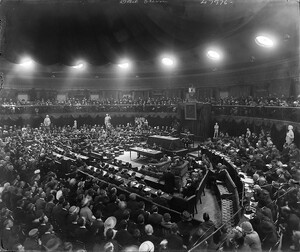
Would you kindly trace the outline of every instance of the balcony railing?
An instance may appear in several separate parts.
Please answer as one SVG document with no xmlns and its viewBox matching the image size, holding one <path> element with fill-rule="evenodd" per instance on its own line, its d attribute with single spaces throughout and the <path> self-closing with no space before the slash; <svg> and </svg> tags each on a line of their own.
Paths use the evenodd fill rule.
<svg viewBox="0 0 300 252">
<path fill-rule="evenodd" d="M 269 106 L 260 106 L 252 107 L 254 106 L 233 105 L 212 105 L 212 111 L 213 115 L 220 116 L 220 115 L 229 116 L 255 117 L 258 118 L 271 119 L 287 121 L 300 122 L 300 107 L 291 107 Z"/>
</svg>

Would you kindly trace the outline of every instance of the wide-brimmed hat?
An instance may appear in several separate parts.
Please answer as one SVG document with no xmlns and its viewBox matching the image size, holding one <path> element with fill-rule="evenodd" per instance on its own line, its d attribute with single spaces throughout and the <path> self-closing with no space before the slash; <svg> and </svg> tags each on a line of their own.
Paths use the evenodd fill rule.
<svg viewBox="0 0 300 252">
<path fill-rule="evenodd" d="M 75 206 L 71 206 L 69 209 L 69 213 L 72 214 L 74 214 L 79 212 L 79 208 Z"/>
<path fill-rule="evenodd" d="M 62 244 L 61 240 L 59 238 L 55 237 L 56 238 L 52 238 L 46 243 L 45 247 L 46 251 L 58 251 L 59 246 Z"/>
<path fill-rule="evenodd" d="M 182 220 L 187 221 L 191 221 L 192 219 L 192 218 L 191 214 L 187 211 L 183 211 L 183 213 L 181 215 Z"/>
<path fill-rule="evenodd" d="M 114 216 L 111 216 L 107 218 L 104 223 L 104 234 L 106 234 L 106 232 L 109 228 L 113 228 L 112 229 L 116 226 L 117 220 Z"/>
<path fill-rule="evenodd" d="M 30 237 L 33 237 L 38 235 L 38 229 L 36 228 L 31 230 L 30 230 L 28 234 Z"/>
<path fill-rule="evenodd" d="M 154 252 L 154 244 L 150 241 L 146 241 L 142 243 L 139 248 L 139 252 Z"/>
</svg>

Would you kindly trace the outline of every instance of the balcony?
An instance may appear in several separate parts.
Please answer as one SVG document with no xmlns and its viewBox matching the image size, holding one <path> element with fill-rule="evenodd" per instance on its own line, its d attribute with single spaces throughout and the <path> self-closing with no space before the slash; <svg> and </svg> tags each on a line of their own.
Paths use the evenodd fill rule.
<svg viewBox="0 0 300 252">
<path fill-rule="evenodd" d="M 256 118 L 276 120 L 283 121 L 289 121 L 293 122 L 300 123 L 300 107 L 292 107 L 270 106 L 260 106 L 252 107 L 254 106 L 234 105 L 212 105 L 212 115 L 217 116 L 221 116 L 244 117 L 251 117 Z"/>
</svg>

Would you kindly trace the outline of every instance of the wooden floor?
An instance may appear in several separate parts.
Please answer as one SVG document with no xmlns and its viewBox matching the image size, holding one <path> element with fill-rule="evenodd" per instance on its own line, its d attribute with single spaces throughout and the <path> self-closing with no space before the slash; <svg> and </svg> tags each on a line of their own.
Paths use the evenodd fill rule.
<svg viewBox="0 0 300 252">
<path fill-rule="evenodd" d="M 205 190 L 205 195 L 202 195 L 201 199 L 202 203 L 198 202 L 197 207 L 197 212 L 198 212 L 194 217 L 195 219 L 203 221 L 202 217 L 205 212 L 209 213 L 211 219 L 215 224 L 217 226 L 221 225 L 221 212 L 215 196 L 210 190 L 206 189 Z M 137 158 L 137 153 L 135 152 L 131 152 L 131 159 L 129 151 L 125 151 L 123 155 L 122 155 L 117 158 L 125 162 L 129 162 L 131 163 L 133 167 L 139 167 L 148 163 L 148 159 L 144 157 Z M 183 177 L 183 180 L 185 180 L 185 177 Z"/>
</svg>

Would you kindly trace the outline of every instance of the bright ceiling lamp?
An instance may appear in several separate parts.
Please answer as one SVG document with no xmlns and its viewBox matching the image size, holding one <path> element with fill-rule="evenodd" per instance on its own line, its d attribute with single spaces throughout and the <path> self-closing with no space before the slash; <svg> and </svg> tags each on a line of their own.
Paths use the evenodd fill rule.
<svg viewBox="0 0 300 252">
<path fill-rule="evenodd" d="M 25 68 L 29 68 L 33 67 L 34 63 L 34 62 L 31 58 L 27 57 L 26 57 L 22 59 L 21 60 L 19 64 L 20 66 Z"/>
<path fill-rule="evenodd" d="M 218 51 L 214 50 L 208 50 L 206 55 L 207 55 L 208 58 L 213 60 L 218 61 L 222 59 L 222 57 L 220 53 Z"/>
<path fill-rule="evenodd" d="M 83 69 L 84 68 L 84 64 L 82 63 L 78 63 L 78 64 L 71 67 L 74 69 Z"/>
<path fill-rule="evenodd" d="M 163 65 L 171 67 L 169 66 L 173 66 L 175 62 L 173 61 L 175 60 L 169 57 L 163 57 L 161 61 Z"/>
<path fill-rule="evenodd" d="M 119 63 L 118 66 L 119 67 L 122 69 L 129 69 L 130 67 L 130 62 L 126 61 L 125 62 Z"/>
<path fill-rule="evenodd" d="M 260 35 L 255 38 L 255 40 L 256 44 L 262 47 L 269 48 L 270 48 L 274 47 L 275 43 L 274 39 L 273 39 L 270 37 L 264 35 Z"/>
</svg>

